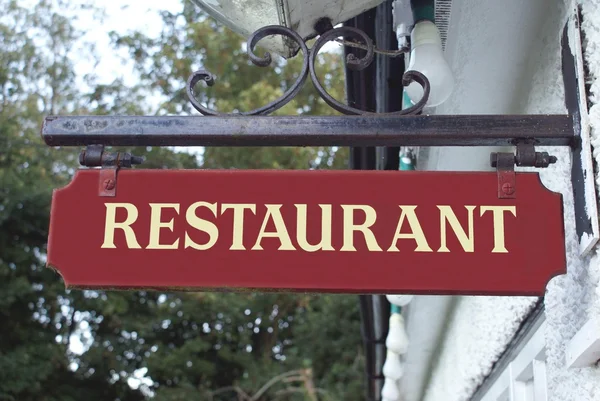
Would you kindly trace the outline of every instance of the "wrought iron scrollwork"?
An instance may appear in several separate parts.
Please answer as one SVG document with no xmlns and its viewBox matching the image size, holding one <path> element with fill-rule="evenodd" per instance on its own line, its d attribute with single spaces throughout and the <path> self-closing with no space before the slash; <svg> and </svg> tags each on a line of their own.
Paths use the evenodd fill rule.
<svg viewBox="0 0 600 401">
<path fill-rule="evenodd" d="M 327 42 L 335 40 L 339 37 L 349 37 L 353 39 L 358 39 L 362 42 L 360 48 L 366 48 L 366 55 L 362 58 L 358 58 L 353 54 L 348 55 L 346 61 L 349 68 L 355 70 L 359 71 L 364 69 L 370 65 L 374 58 L 375 48 L 373 43 L 367 34 L 357 28 L 349 27 L 340 27 L 328 31 L 322 34 L 317 40 L 310 53 L 310 69 L 311 79 L 317 91 L 323 100 L 330 106 L 341 113 L 349 115 L 407 115 L 416 114 L 423 109 L 429 96 L 430 89 L 429 82 L 424 75 L 416 71 L 407 71 L 403 76 L 403 85 L 406 86 L 413 82 L 417 82 L 422 86 L 424 95 L 419 102 L 411 107 L 403 110 L 387 113 L 374 113 L 362 110 L 343 104 L 331 96 L 321 84 L 316 73 L 315 62 L 320 50 Z"/>
<path fill-rule="evenodd" d="M 214 85 L 215 78 L 209 71 L 199 70 L 193 73 L 187 81 L 187 93 L 193 107 L 202 114 L 210 116 L 261 115 L 267 115 L 282 107 L 294 98 L 302 88 L 309 74 L 318 93 L 327 104 L 336 110 L 347 115 L 388 115 L 393 116 L 418 114 L 425 106 L 429 96 L 430 88 L 429 82 L 425 76 L 419 72 L 410 70 L 405 72 L 403 76 L 403 85 L 407 86 L 415 81 L 423 88 L 423 95 L 420 101 L 409 108 L 395 112 L 385 113 L 375 113 L 362 110 L 344 104 L 331 96 L 319 81 L 316 71 L 316 61 L 319 52 L 326 43 L 332 41 L 339 41 L 340 36 L 345 46 L 352 46 L 365 50 L 367 54 L 361 58 L 357 58 L 354 54 L 349 54 L 346 59 L 348 67 L 355 70 L 361 70 L 367 68 L 373 60 L 376 50 L 372 40 L 365 32 L 353 27 L 340 27 L 328 30 L 321 34 L 311 49 L 308 48 L 304 40 L 294 31 L 284 26 L 274 25 L 263 27 L 252 34 L 248 40 L 247 53 L 252 63 L 260 67 L 268 67 L 272 61 L 271 55 L 267 52 L 261 57 L 254 52 L 259 40 L 272 35 L 281 35 L 291 40 L 297 44 L 302 54 L 303 61 L 301 70 L 296 80 L 280 98 L 254 110 L 244 112 L 222 113 L 204 106 L 197 98 L 194 93 L 195 86 L 201 81 L 208 86 Z M 398 52 L 406 51 L 408 49 L 402 49 Z"/>
<path fill-rule="evenodd" d="M 258 42 L 266 36 L 275 35 L 282 35 L 294 41 L 299 46 L 303 56 L 303 63 L 301 71 L 297 79 L 291 87 L 278 99 L 264 106 L 247 112 L 231 113 L 222 113 L 204 106 L 198 100 L 194 94 L 194 88 L 199 81 L 204 81 L 208 87 L 214 85 L 214 76 L 209 72 L 205 70 L 200 70 L 193 73 L 189 78 L 187 84 L 187 93 L 191 103 L 194 108 L 204 115 L 216 116 L 233 115 L 266 115 L 271 113 L 282 107 L 294 98 L 301 89 L 305 82 L 309 71 L 309 51 L 303 39 L 294 31 L 286 27 L 276 25 L 263 27 L 252 34 L 248 40 L 247 53 L 252 63 L 260 67 L 266 67 L 270 65 L 272 61 L 270 53 L 265 52 L 263 57 L 256 55 L 255 48 Z"/>
</svg>

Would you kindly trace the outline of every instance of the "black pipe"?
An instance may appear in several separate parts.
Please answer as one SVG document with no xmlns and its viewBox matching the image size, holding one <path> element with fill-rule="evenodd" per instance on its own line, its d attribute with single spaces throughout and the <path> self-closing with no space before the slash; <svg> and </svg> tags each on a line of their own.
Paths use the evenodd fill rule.
<svg viewBox="0 0 600 401">
<path fill-rule="evenodd" d="M 377 112 L 382 113 L 402 110 L 403 100 L 403 92 L 402 77 L 405 70 L 405 59 L 403 56 L 397 57 L 390 57 L 381 54 L 377 54 L 376 59 L 377 64 L 376 69 L 376 106 Z M 398 49 L 398 44 L 394 29 L 393 14 L 393 0 L 387 0 L 376 8 L 375 32 L 375 42 L 379 48 L 386 49 Z M 379 149 L 379 155 L 380 162 L 377 168 L 387 170 L 397 170 L 399 165 L 400 160 L 399 156 L 400 150 L 400 146 L 388 146 Z"/>
<path fill-rule="evenodd" d="M 376 82 L 376 71 L 377 59 L 370 66 L 360 71 L 356 71 L 346 67 L 345 71 L 346 77 L 346 92 L 348 105 L 365 111 L 376 112 L 376 106 L 375 90 Z M 374 146 L 355 146 L 350 148 L 350 165 L 352 169 L 371 170 L 376 168 L 376 150 Z M 348 21 L 344 25 L 360 29 L 366 33 L 369 37 L 373 38 L 375 33 L 375 27 L 376 9 L 371 9 Z M 345 47 L 345 56 L 352 54 L 359 58 L 365 57 L 366 51 L 356 48 Z"/>
<path fill-rule="evenodd" d="M 384 295 L 359 295 L 362 327 L 362 334 L 365 351 L 366 363 L 366 377 L 367 381 L 366 396 L 367 401 L 380 401 L 384 379 L 382 369 L 385 358 L 385 341 L 389 327 L 389 304 Z M 363 110 L 380 112 L 388 108 L 387 102 L 390 92 L 387 85 L 390 74 L 390 63 L 378 56 L 370 66 L 361 71 L 354 71 L 346 67 L 346 85 L 347 101 L 349 105 Z M 391 1 L 387 0 L 383 5 L 362 14 L 343 24 L 360 29 L 365 32 L 379 44 L 378 40 L 384 40 L 387 20 L 382 16 L 385 12 L 384 8 L 391 7 Z M 350 168 L 358 170 L 373 170 L 382 164 L 381 151 L 374 147 L 350 147 Z M 359 57 L 364 56 L 364 51 L 359 49 L 345 47 L 346 56 L 351 53 Z M 391 148 L 389 154 L 393 155 L 399 148 Z M 388 156 L 388 152 L 384 148 L 383 154 Z M 402 74 L 403 69 L 397 72 Z"/>
</svg>

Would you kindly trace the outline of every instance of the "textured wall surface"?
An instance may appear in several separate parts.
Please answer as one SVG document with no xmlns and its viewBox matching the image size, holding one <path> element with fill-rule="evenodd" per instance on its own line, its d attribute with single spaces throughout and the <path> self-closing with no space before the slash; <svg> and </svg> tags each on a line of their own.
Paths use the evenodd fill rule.
<svg viewBox="0 0 600 401">
<path fill-rule="evenodd" d="M 565 349 L 568 342 L 591 316 L 600 316 L 600 260 L 597 247 L 588 258 L 582 259 L 578 257 L 576 238 L 572 221 L 573 217 L 571 198 L 565 196 L 565 212 L 568 258 L 568 274 L 552 280 L 547 288 L 546 305 L 546 316 L 548 327 L 546 334 L 548 380 L 550 400 L 600 400 L 600 369 L 596 367 L 577 369 L 566 369 L 565 364 Z M 596 148 L 595 152 L 596 163 L 599 159 L 600 131 L 600 110 L 599 106 L 600 82 L 600 0 L 586 0 L 581 2 L 583 15 L 584 51 L 590 74 L 588 78 L 592 83 L 590 118 L 592 141 Z M 558 64 L 548 59 L 555 51 L 547 53 L 545 62 L 541 64 L 534 77 L 535 87 L 531 90 L 527 108 L 529 112 L 546 112 L 555 104 L 548 99 L 560 94 L 561 83 L 555 77 L 559 75 L 558 66 L 554 67 L 555 73 L 549 65 Z M 562 187 L 564 194 L 569 189 L 568 170 L 555 174 L 545 174 L 543 180 L 548 187 Z M 545 31 L 552 32 L 552 26 Z M 569 156 L 560 154 L 562 159 Z M 550 43 L 546 45 L 552 47 Z"/>
<path fill-rule="evenodd" d="M 488 113 L 565 113 L 560 42 L 563 28 L 571 9 L 571 1 L 556 0 L 517 2 L 509 1 L 503 2 L 455 0 L 447 48 L 449 60 L 456 71 L 462 71 L 465 63 L 473 70 L 466 75 L 464 71 L 458 73 L 458 89 L 453 102 L 437 112 L 441 114 L 478 113 L 486 104 Z M 580 258 L 575 230 L 570 169 L 569 150 L 549 149 L 560 161 L 541 173 L 542 180 L 549 189 L 562 193 L 564 197 L 568 274 L 554 279 L 548 285 L 545 300 L 547 327 L 546 333 L 549 399 L 558 401 L 583 400 L 600 400 L 600 368 L 569 369 L 565 367 L 565 346 L 590 316 L 600 316 L 600 257 L 596 248 L 588 258 Z M 429 401 L 467 400 L 490 372 L 493 364 L 502 352 L 533 305 L 533 298 L 460 297 L 451 316 L 422 399 Z M 600 161 L 600 0 L 582 0 L 586 57 L 592 81 L 590 118 L 596 162 Z M 447 169 L 452 169 L 452 158 L 460 157 L 462 150 L 438 150 L 428 162 L 430 169 L 439 168 L 439 160 L 443 159 Z M 492 69 L 483 61 L 478 61 L 478 65 L 468 61 L 468 55 L 485 58 L 488 50 L 480 48 L 491 31 L 498 36 L 497 41 L 487 42 L 491 59 L 498 62 Z M 469 87 L 477 73 L 490 80 L 478 96 Z M 506 32 L 517 30 L 521 36 L 518 45 L 514 46 L 501 33 L 502 29 Z M 507 82 L 500 69 L 513 69 L 513 82 Z M 473 13 L 486 13 L 479 24 L 473 24 Z M 516 18 L 510 21 L 503 21 L 504 27 L 498 31 L 495 19 Z M 489 104 L 497 92 L 499 101 Z M 503 61 L 497 61 L 497 53 L 503 54 Z M 478 150 L 466 150 L 464 155 Z M 498 82 L 505 87 L 498 90 Z M 478 73 L 476 68 L 487 68 Z"/>
<path fill-rule="evenodd" d="M 424 399 L 430 401 L 444 401 L 467 400 L 477 387 L 490 372 L 494 361 L 501 355 L 506 345 L 511 339 L 522 321 L 533 305 L 532 299 L 523 298 L 475 297 L 460 297 L 455 310 L 449 322 L 446 337 L 441 346 L 439 359 L 435 363 L 431 378 Z"/>
</svg>

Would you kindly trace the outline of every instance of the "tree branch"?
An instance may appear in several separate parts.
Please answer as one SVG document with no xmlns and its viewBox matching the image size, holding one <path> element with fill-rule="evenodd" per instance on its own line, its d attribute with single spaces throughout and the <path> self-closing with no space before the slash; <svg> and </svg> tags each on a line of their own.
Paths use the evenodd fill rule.
<svg viewBox="0 0 600 401">
<path fill-rule="evenodd" d="M 277 382 L 285 378 L 296 375 L 301 374 L 302 374 L 302 370 L 294 370 L 279 375 L 274 377 L 261 387 L 256 394 L 249 399 L 252 401 L 256 401 L 273 385 Z"/>
<path fill-rule="evenodd" d="M 227 386 L 215 390 L 213 391 L 209 391 L 210 400 L 213 400 L 215 395 L 218 394 L 230 391 L 234 391 L 238 394 L 238 399 L 247 400 L 251 400 L 251 397 L 246 393 L 238 386 Z"/>
</svg>

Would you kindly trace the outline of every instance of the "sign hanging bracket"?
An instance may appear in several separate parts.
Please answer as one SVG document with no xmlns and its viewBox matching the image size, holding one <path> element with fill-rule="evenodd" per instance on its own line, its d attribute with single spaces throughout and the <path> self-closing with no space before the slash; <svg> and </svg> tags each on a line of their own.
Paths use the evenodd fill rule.
<svg viewBox="0 0 600 401">
<path fill-rule="evenodd" d="M 99 178 L 98 195 L 102 197 L 116 197 L 117 175 L 118 170 L 123 167 L 127 168 L 133 165 L 142 163 L 144 159 L 125 152 L 105 152 L 104 145 L 95 144 L 87 146 L 85 150 L 80 153 L 79 159 L 80 165 L 87 167 L 101 167 Z"/>
<path fill-rule="evenodd" d="M 498 182 L 498 199 L 516 199 L 516 176 L 514 166 L 525 167 L 545 168 L 557 161 L 557 157 L 549 155 L 547 152 L 537 152 L 532 141 L 519 141 L 516 146 L 516 154 L 505 152 L 496 152 L 492 153 L 490 158 L 491 166 L 497 168 Z"/>
</svg>

